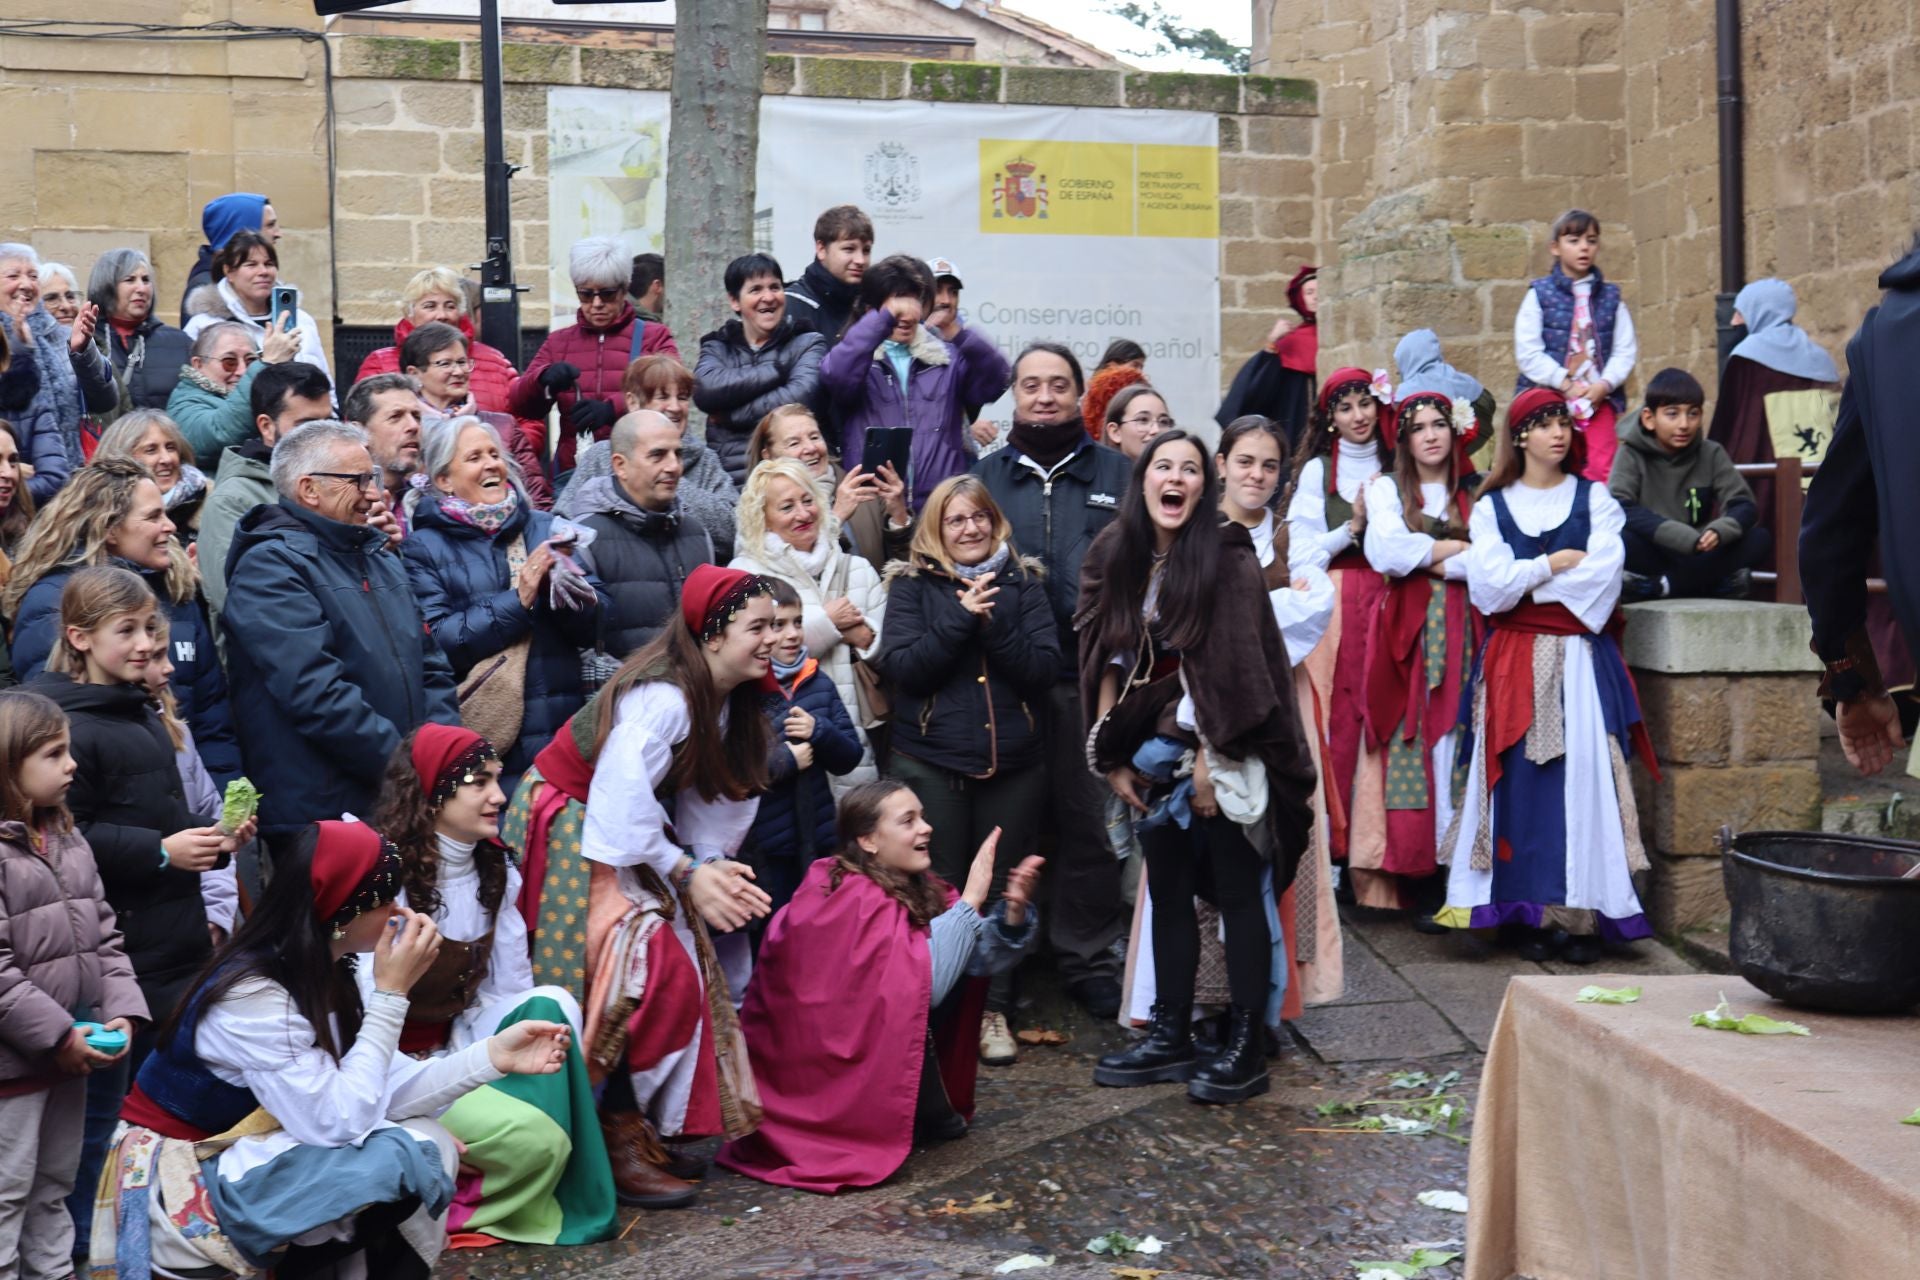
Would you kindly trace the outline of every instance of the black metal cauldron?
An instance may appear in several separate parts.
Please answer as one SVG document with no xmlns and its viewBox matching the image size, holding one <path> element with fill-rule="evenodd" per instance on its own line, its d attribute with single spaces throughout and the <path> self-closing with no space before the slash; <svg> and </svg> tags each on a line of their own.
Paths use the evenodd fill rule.
<svg viewBox="0 0 1920 1280">
<path fill-rule="evenodd" d="M 1803 1008 L 1852 1013 L 1893 1013 L 1920 1003 L 1920 878 L 1904 878 L 1920 864 L 1920 842 L 1813 832 L 1749 832 L 1737 835 L 1721 830 L 1724 881 L 1731 908 L 1730 956 L 1739 973 L 1755 986 L 1783 1002 Z"/>
</svg>

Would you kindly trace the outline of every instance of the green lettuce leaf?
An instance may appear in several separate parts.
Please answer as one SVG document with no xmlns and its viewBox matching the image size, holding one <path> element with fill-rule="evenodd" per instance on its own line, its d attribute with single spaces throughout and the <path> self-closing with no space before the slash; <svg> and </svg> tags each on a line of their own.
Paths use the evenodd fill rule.
<svg viewBox="0 0 1920 1280">
<path fill-rule="evenodd" d="M 1642 991 L 1642 987 L 1607 988 L 1595 985 L 1582 986 L 1575 998 L 1576 1003 L 1626 1004 L 1639 1001 Z"/>
<path fill-rule="evenodd" d="M 245 824 L 257 811 L 261 794 L 247 778 L 239 777 L 230 782 L 225 790 L 219 824 L 223 831 L 231 834 Z"/>
<path fill-rule="evenodd" d="M 1725 996 L 1722 992 L 1720 1002 L 1714 1009 L 1692 1015 L 1690 1021 L 1692 1025 L 1753 1035 L 1788 1035 L 1811 1036 L 1810 1030 L 1803 1025 L 1785 1020 L 1778 1020 L 1756 1013 L 1735 1017 Z"/>
<path fill-rule="evenodd" d="M 1920 1109 L 1916 1109 L 1914 1113 L 1902 1119 L 1900 1123 L 1908 1125 L 1920 1125 Z"/>
</svg>

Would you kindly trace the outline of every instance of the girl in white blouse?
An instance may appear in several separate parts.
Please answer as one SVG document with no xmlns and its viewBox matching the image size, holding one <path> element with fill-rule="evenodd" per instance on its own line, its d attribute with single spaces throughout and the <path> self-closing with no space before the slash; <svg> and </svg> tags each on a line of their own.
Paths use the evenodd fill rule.
<svg viewBox="0 0 1920 1280">
<path fill-rule="evenodd" d="M 1416 388 L 1404 392 L 1396 408 L 1397 438 L 1393 471 L 1370 481 L 1364 547 L 1369 563 L 1387 579 L 1387 594 L 1369 638 L 1366 723 L 1369 763 L 1378 763 L 1386 804 L 1386 838 L 1381 861 L 1363 870 L 1357 850 L 1351 869 L 1357 881 L 1374 878 L 1416 913 L 1415 927 L 1444 933 L 1429 917 L 1444 902 L 1445 880 L 1437 875 L 1436 842 L 1451 819 L 1461 691 L 1469 681 L 1477 627 L 1466 586 L 1469 449 L 1478 428 L 1471 405 L 1440 392 Z"/>
<path fill-rule="evenodd" d="M 1469 772 L 1460 805 L 1441 847 L 1451 862 L 1446 906 L 1435 918 L 1449 927 L 1503 927 L 1518 934 L 1524 958 L 1551 958 L 1557 929 L 1570 936 L 1562 958 L 1573 964 L 1597 962 L 1602 942 L 1650 936 L 1630 875 L 1647 866 L 1625 755 L 1634 750 L 1658 773 L 1613 626 L 1624 566 L 1624 513 L 1603 485 L 1579 476 L 1581 442 L 1561 394 L 1536 387 L 1515 398 L 1493 468 L 1472 511 L 1466 576 L 1473 604 L 1488 616 L 1490 638 L 1476 662 Z"/>
</svg>

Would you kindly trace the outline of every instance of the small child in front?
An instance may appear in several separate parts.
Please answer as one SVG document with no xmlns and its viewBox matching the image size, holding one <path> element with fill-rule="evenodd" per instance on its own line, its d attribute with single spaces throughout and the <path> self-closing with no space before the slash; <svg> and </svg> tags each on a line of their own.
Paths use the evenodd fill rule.
<svg viewBox="0 0 1920 1280">
<path fill-rule="evenodd" d="M 1549 275 L 1534 280 L 1523 298 L 1514 323 L 1515 358 L 1520 371 L 1515 393 L 1540 385 L 1563 393 L 1585 441 L 1585 459 L 1579 474 L 1605 484 L 1616 453 L 1616 424 L 1627 408 L 1622 388 L 1637 359 L 1637 341 L 1632 320 L 1617 285 L 1608 283 L 1596 264 L 1601 238 L 1601 221 L 1591 212 L 1575 209 L 1565 212 L 1552 224 L 1550 251 L 1555 263 Z"/>
<path fill-rule="evenodd" d="M 1773 547 L 1770 530 L 1756 524 L 1758 512 L 1753 493 L 1722 445 L 1703 436 L 1703 386 L 1685 370 L 1667 367 L 1652 377 L 1637 425 L 1626 431 L 1609 480 L 1609 490 L 1625 511 L 1626 572 L 1623 593 L 1629 601 L 1679 596 L 1745 597 L 1749 592 L 1753 567 L 1763 563 Z"/>
</svg>

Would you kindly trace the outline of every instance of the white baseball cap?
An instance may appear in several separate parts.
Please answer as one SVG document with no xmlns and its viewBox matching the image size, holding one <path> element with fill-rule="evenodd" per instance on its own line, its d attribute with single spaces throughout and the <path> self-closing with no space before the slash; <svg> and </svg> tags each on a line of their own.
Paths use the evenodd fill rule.
<svg viewBox="0 0 1920 1280">
<path fill-rule="evenodd" d="M 951 259 L 936 256 L 928 261 L 928 265 L 937 283 L 942 278 L 952 278 L 956 286 L 964 287 L 959 268 Z"/>
</svg>

